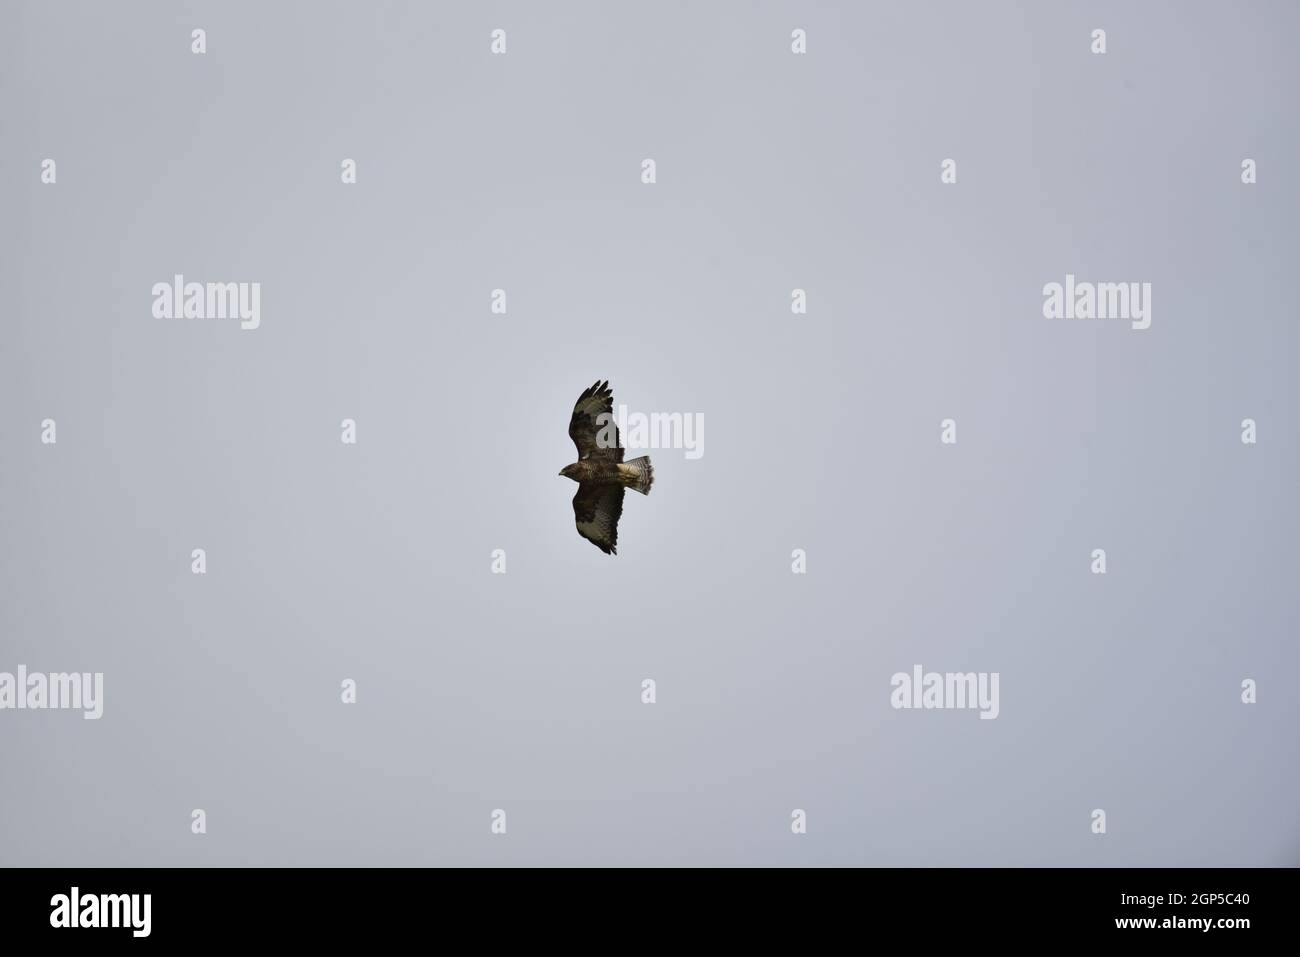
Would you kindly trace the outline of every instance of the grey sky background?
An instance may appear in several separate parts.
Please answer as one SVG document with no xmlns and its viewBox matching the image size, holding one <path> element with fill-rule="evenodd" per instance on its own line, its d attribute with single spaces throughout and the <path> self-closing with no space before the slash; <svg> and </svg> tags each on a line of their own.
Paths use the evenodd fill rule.
<svg viewBox="0 0 1300 957">
<path fill-rule="evenodd" d="M 15 865 L 1298 865 L 1297 673 L 1295 295 L 1300 10 L 1293 4 L 81 3 L 6 2 L 0 10 L 0 318 L 0 670 L 104 671 L 105 714 L 0 711 L 0 863 Z M 631 410 L 704 413 L 704 458 L 653 449 L 654 492 L 627 498 L 616 559 L 601 554 L 573 530 L 567 422 L 576 395 L 600 377 Z M 262 283 L 262 327 L 152 318 L 150 287 L 178 272 L 193 280 Z M 889 678 L 912 668 L 1000 672 L 1000 716 L 891 710 Z M 1044 320 L 1041 288 L 1070 271 L 1082 280 L 1152 282 L 1153 324 Z M 357 419 L 358 445 L 340 444 L 339 421 Z M 1107 549 L 1108 575 L 1089 574 L 1090 551 Z M 1240 184 L 1242 158 L 1259 162 L 1259 184 Z M 508 835 L 489 833 L 491 809 L 508 811 Z M 43 418 L 58 420 L 58 445 L 39 443 Z M 791 549 L 808 550 L 808 574 L 790 574 Z M 808 315 L 789 313 L 794 287 L 808 290 Z M 508 290 L 509 315 L 488 312 L 496 287 Z M 1239 442 L 1244 417 L 1260 424 L 1256 447 Z M 945 417 L 958 420 L 957 446 L 938 442 Z M 508 54 L 489 54 L 492 29 L 508 31 Z M 808 834 L 790 834 L 791 809 L 808 811 Z M 640 704 L 642 678 L 658 681 L 658 704 Z M 189 573 L 195 547 L 208 550 L 208 575 Z M 793 28 L 808 30 L 808 54 L 790 54 Z M 343 158 L 357 159 L 358 184 L 339 183 Z M 958 160 L 958 184 L 938 182 L 945 157 Z M 208 834 L 190 834 L 191 809 L 207 811 Z M 1239 702 L 1245 677 L 1259 681 L 1258 704 Z M 1108 834 L 1090 833 L 1091 809 L 1106 809 Z M 658 162 L 657 185 L 639 183 L 644 157 Z M 207 29 L 208 53 L 189 52 L 193 28 Z M 358 704 L 340 704 L 339 684 L 356 679 Z M 489 573 L 494 548 L 507 550 L 508 574 Z M 58 161 L 57 185 L 39 182 L 45 157 Z M 1107 30 L 1108 54 L 1088 52 L 1096 27 Z"/>
</svg>

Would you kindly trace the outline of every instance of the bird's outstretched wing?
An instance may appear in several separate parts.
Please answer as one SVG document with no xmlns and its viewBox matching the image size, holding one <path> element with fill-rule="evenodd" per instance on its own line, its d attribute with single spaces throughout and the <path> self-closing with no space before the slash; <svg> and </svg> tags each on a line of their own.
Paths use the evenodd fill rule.
<svg viewBox="0 0 1300 957">
<path fill-rule="evenodd" d="M 623 462 L 623 451 L 617 428 L 613 420 L 612 391 L 606 382 L 598 381 L 580 395 L 575 405 L 569 426 L 569 434 L 578 450 L 580 459 L 603 459 L 614 462 Z M 598 421 L 602 413 L 607 414 L 610 418 Z"/>
<path fill-rule="evenodd" d="M 581 483 L 573 499 L 576 526 L 580 535 L 590 541 L 607 554 L 616 554 L 618 523 L 621 516 L 625 491 L 622 486 L 607 484 Z"/>
</svg>

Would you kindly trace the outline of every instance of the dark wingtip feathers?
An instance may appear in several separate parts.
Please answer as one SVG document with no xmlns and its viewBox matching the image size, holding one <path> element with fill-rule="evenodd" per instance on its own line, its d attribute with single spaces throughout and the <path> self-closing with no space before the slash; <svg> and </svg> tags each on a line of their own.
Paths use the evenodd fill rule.
<svg viewBox="0 0 1300 957">
<path fill-rule="evenodd" d="M 597 380 L 593 385 L 587 388 L 579 398 L 579 402 L 592 398 L 603 400 L 608 398 L 612 398 L 612 390 L 610 389 L 608 380 Z"/>
</svg>

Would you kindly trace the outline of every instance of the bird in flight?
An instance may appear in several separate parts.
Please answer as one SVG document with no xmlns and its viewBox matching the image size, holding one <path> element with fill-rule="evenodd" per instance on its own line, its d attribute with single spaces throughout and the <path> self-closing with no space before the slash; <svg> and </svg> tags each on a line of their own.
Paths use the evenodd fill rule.
<svg viewBox="0 0 1300 957">
<path fill-rule="evenodd" d="M 607 382 L 598 381 L 580 395 L 575 405 L 569 425 L 569 434 L 579 453 L 578 461 L 565 467 L 559 474 L 580 484 L 572 501 L 578 533 L 607 554 L 616 554 L 618 524 L 622 511 L 625 489 L 630 488 L 647 496 L 653 482 L 653 472 L 648 455 L 625 461 L 613 415 L 612 392 Z"/>
</svg>

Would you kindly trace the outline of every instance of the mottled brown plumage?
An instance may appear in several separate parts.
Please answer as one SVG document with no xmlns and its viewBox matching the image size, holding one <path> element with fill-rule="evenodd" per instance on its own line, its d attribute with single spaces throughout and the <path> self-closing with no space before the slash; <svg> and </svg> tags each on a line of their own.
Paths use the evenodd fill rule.
<svg viewBox="0 0 1300 957">
<path fill-rule="evenodd" d="M 618 526 L 626 487 L 647 495 L 653 482 L 653 471 L 648 457 L 644 456 L 625 462 L 617 428 L 614 423 L 612 394 L 607 381 L 598 381 L 580 395 L 574 407 L 569 426 L 569 434 L 579 453 L 578 461 L 565 467 L 559 474 L 580 483 L 572 503 L 578 532 L 607 554 L 616 554 Z"/>
</svg>

